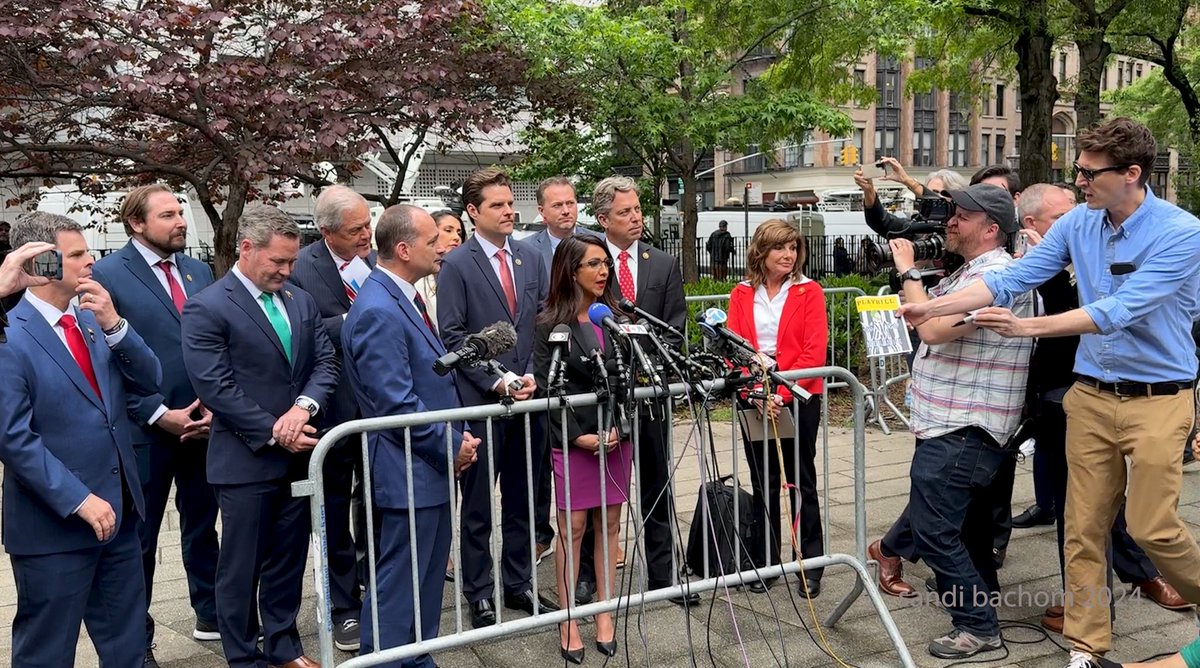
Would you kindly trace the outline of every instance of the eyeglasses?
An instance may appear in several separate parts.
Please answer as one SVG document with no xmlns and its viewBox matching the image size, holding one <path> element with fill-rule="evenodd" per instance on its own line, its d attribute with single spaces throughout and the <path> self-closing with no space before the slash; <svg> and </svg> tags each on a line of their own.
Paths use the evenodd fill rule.
<svg viewBox="0 0 1200 668">
<path fill-rule="evenodd" d="M 1097 169 L 1089 169 L 1081 167 L 1076 161 L 1073 166 L 1077 174 L 1082 176 L 1087 182 L 1093 182 L 1101 173 L 1121 171 L 1128 169 L 1131 165 L 1126 164 L 1106 167 Z"/>
<path fill-rule="evenodd" d="M 614 269 L 614 264 L 613 260 L 606 258 L 595 258 L 587 262 L 579 263 L 581 268 L 585 267 L 592 270 L 598 270 L 601 266 L 605 266 L 610 270 Z"/>
</svg>

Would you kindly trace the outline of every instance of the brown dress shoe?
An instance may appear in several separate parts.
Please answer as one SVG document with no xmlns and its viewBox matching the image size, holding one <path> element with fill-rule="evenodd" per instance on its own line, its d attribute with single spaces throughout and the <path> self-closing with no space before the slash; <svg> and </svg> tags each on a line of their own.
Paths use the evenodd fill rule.
<svg viewBox="0 0 1200 668">
<path fill-rule="evenodd" d="M 303 655 L 289 662 L 283 664 L 270 666 L 270 668 L 321 668 L 319 663 L 308 657 Z"/>
<path fill-rule="evenodd" d="M 1183 610 L 1193 606 L 1185 600 L 1181 596 L 1163 577 L 1159 576 L 1153 579 L 1133 584 L 1134 588 L 1138 589 L 1152 601 L 1161 607 L 1170 610 Z"/>
<path fill-rule="evenodd" d="M 1064 623 L 1064 610 L 1063 606 L 1052 606 L 1047 608 L 1043 617 L 1040 623 L 1042 627 L 1055 633 L 1062 634 Z"/>
<path fill-rule="evenodd" d="M 908 583 L 903 580 L 903 567 L 902 560 L 898 557 L 886 557 L 881 550 L 881 544 L 878 539 L 868 547 L 868 558 L 879 562 L 879 572 L 878 583 L 881 590 L 888 595 L 910 598 L 916 596 L 916 592 Z"/>
</svg>

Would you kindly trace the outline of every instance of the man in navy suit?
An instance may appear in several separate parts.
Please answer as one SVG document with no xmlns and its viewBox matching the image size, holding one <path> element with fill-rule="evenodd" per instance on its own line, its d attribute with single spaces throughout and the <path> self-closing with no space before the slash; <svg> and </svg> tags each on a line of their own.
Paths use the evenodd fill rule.
<svg viewBox="0 0 1200 668">
<path fill-rule="evenodd" d="M 272 206 L 249 207 L 239 221 L 239 260 L 227 275 L 185 304 L 182 323 L 184 364 L 199 398 L 214 414 L 206 469 L 209 482 L 215 486 L 222 519 L 222 534 L 216 584 L 217 616 L 225 658 L 231 667 L 313 668 L 317 664 L 304 655 L 296 622 L 301 599 L 310 525 L 307 500 L 292 498 L 290 484 L 307 476 L 308 455 L 316 443 L 311 419 L 330 399 L 338 383 L 337 359 L 312 296 L 286 282 L 299 251 L 299 226 L 284 213 Z M 262 651 L 257 648 L 260 621 L 264 638 Z"/>
<path fill-rule="evenodd" d="M 79 225 L 64 217 L 37 211 L 17 218 L 11 234 L 18 247 L 31 241 L 54 243 L 62 257 L 62 279 L 24 282 L 30 286 L 9 316 L 6 341 L 0 347 L 0 460 L 3 464 L 3 544 L 10 557 L 17 594 L 11 666 L 73 666 L 80 623 L 85 623 L 101 662 L 107 666 L 130 668 L 142 665 L 145 646 L 143 619 L 147 607 L 137 526 L 145 511 L 126 404 L 130 394 L 142 396 L 157 392 L 162 373 L 158 360 L 129 323 L 118 315 L 106 290 L 92 278 L 93 261 Z"/>
<path fill-rule="evenodd" d="M 537 388 L 531 370 L 535 317 L 548 290 L 540 256 L 530 247 L 509 237 L 513 228 L 513 197 L 508 174 L 497 168 L 488 168 L 471 173 L 463 185 L 463 200 L 475 226 L 475 234 L 467 242 L 447 255 L 438 276 L 438 320 L 443 341 L 449 350 L 459 350 L 466 336 L 498 321 L 513 323 L 517 333 L 517 346 L 496 359 L 513 373 L 524 374 L 522 389 L 511 392 L 504 383 L 480 369 L 463 370 L 460 391 L 465 406 L 495 403 L 507 392 L 515 400 L 529 399 Z M 527 474 L 526 432 L 523 419 L 493 421 L 490 442 L 485 423 L 472 424 L 472 432 L 484 437 L 478 458 L 487 463 L 489 448 L 493 454 L 494 472 L 490 472 L 486 464 L 468 469 L 462 477 L 461 563 L 459 569 L 474 628 L 495 624 L 494 596 L 495 582 L 490 546 L 494 474 L 500 477 L 503 537 L 501 573 L 505 607 L 533 614 L 537 603 L 542 611 L 555 611 L 558 606 L 531 591 L 532 561 L 530 551 L 529 492 L 532 482 Z M 541 462 L 543 442 L 530 440 L 533 463 Z"/>
<path fill-rule="evenodd" d="M 472 463 L 479 440 L 464 431 L 463 423 L 437 423 L 409 429 L 412 469 L 407 468 L 405 430 L 373 432 L 368 438 L 374 499 L 382 529 L 377 571 L 380 639 L 373 639 L 370 619 L 363 619 L 362 644 L 364 652 L 417 642 L 414 599 L 419 596 L 421 639 L 438 636 L 444 581 L 444 569 L 450 550 L 452 524 L 450 500 L 451 480 Z M 435 360 L 445 352 L 414 283 L 436 271 L 447 248 L 439 246 L 440 233 L 430 215 L 418 207 L 403 205 L 390 207 L 380 217 L 376 235 L 380 262 L 365 283 L 342 329 L 345 369 L 366 418 L 457 408 L 460 403 L 454 374 L 442 378 L 432 371 Z M 403 667 L 435 666 L 429 654 L 402 662 Z M 410 525 L 420 539 L 416 544 L 416 564 L 412 562 Z M 413 590 L 413 570 L 417 571 L 418 591 Z M 370 616 L 370 604 L 363 609 Z"/>
<path fill-rule="evenodd" d="M 179 199 L 165 186 L 158 184 L 135 188 L 124 197 L 120 215 L 132 237 L 125 247 L 97 261 L 92 276 L 108 290 L 115 306 L 142 335 L 164 368 L 161 392 L 137 398 L 129 411 L 137 423 L 133 434 L 147 515 L 140 532 L 147 600 L 151 599 L 158 548 L 158 537 L 173 480 L 176 487 L 175 505 L 179 512 L 182 558 L 196 620 L 192 636 L 198 640 L 219 640 L 214 594 L 218 549 L 216 496 L 204 473 L 211 414 L 198 400 L 183 365 L 179 324 L 185 300 L 213 283 L 210 267 L 182 253 L 186 242 L 187 223 Z M 154 620 L 146 614 L 146 665 L 157 665 L 153 657 Z"/>
<path fill-rule="evenodd" d="M 313 297 L 320 311 L 324 325 L 340 359 L 342 354 L 341 334 L 345 320 L 365 274 L 356 271 L 375 266 L 375 257 L 371 249 L 371 218 L 367 202 L 361 195 L 347 187 L 334 185 L 322 191 L 315 204 L 314 220 L 323 238 L 301 249 L 290 280 Z M 350 530 L 351 500 L 355 470 L 361 472 L 361 457 L 357 439 L 344 439 L 328 454 L 324 466 L 330 588 L 335 646 L 344 651 L 357 651 L 359 647 L 360 590 L 356 570 L 356 548 Z M 320 421 L 324 428 L 359 417 L 359 410 L 347 376 L 342 373 L 338 387 Z M 365 544 L 365 530 L 360 527 L 359 538 Z"/>
<path fill-rule="evenodd" d="M 542 256 L 545 281 L 548 289 L 553 256 L 560 242 L 573 234 L 601 236 L 595 232 L 578 225 L 578 204 L 574 187 L 570 180 L 561 176 L 544 179 L 535 191 L 538 209 L 546 227 L 527 240 Z M 539 564 L 543 557 L 553 552 L 555 531 L 550 519 L 552 473 L 549 447 L 544 447 L 541 468 L 535 467 L 536 483 L 535 513 L 536 557 Z M 535 433 L 544 430 L 545 421 L 543 416 L 536 416 Z M 535 440 L 542 441 L 545 437 L 544 432 L 533 436 Z"/>
</svg>

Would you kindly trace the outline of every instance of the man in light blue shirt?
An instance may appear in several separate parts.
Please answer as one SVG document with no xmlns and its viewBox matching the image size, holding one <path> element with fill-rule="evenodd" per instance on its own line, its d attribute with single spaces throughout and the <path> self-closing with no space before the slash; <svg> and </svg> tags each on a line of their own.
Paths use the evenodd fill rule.
<svg viewBox="0 0 1200 668">
<path fill-rule="evenodd" d="M 1065 521 L 1067 585 L 1064 636 L 1074 644 L 1070 668 L 1094 668 L 1096 658 L 1111 648 L 1111 624 L 1105 595 L 1106 535 L 1123 498 L 1127 497 L 1126 516 L 1131 534 L 1170 583 L 1189 603 L 1200 603 L 1200 549 L 1176 513 L 1183 471 L 1178 446 L 1192 426 L 1196 355 L 1190 331 L 1200 283 L 1200 220 L 1154 195 L 1146 186 L 1158 148 L 1146 127 L 1121 117 L 1080 135 L 1076 182 L 1087 202 L 1062 217 L 1039 244 L 1019 262 L 966 289 L 928 303 L 903 305 L 901 313 L 915 325 L 933 318 L 958 318 L 975 308 L 974 324 L 1011 337 L 1082 336 L 1074 367 L 1078 380 L 1063 400 L 1068 421 L 1067 456 L 1069 473 Z M 1056 315 L 1019 319 L 1005 308 L 1015 297 L 1043 283 L 1069 265 L 1073 265 L 1082 307 Z"/>
</svg>

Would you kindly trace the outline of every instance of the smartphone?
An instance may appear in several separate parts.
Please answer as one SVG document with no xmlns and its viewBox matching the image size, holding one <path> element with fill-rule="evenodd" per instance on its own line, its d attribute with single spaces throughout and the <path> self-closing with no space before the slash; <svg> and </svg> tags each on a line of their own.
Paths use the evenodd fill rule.
<svg viewBox="0 0 1200 668">
<path fill-rule="evenodd" d="M 1015 234 L 1013 256 L 1016 257 L 1022 257 L 1027 253 L 1029 248 L 1027 236 L 1020 231 Z"/>
<path fill-rule="evenodd" d="M 32 261 L 32 275 L 44 277 L 54 280 L 60 280 L 63 278 L 62 267 L 62 256 L 60 251 L 56 250 L 52 250 L 40 254 L 34 257 Z"/>
<path fill-rule="evenodd" d="M 884 177 L 887 173 L 886 168 L 887 163 L 881 162 L 874 163 L 862 164 L 862 169 L 864 177 L 870 179 L 875 179 Z"/>
</svg>

